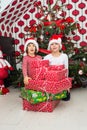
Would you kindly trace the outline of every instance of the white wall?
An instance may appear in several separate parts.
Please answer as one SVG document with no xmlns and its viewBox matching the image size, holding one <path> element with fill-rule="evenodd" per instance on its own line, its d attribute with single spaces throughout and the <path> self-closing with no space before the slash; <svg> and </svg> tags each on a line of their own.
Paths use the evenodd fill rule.
<svg viewBox="0 0 87 130">
<path fill-rule="evenodd" d="M 0 12 L 1 12 L 14 0 L 0 0 Z"/>
</svg>

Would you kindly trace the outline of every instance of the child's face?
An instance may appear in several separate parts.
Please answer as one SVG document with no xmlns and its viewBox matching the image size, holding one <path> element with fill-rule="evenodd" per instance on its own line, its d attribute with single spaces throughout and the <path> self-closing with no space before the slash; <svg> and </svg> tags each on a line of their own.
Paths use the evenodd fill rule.
<svg viewBox="0 0 87 130">
<path fill-rule="evenodd" d="M 28 54 L 35 54 L 36 50 L 36 48 L 34 44 L 33 43 L 29 43 L 28 46 Z"/>
<path fill-rule="evenodd" d="M 60 45 L 57 43 L 52 43 L 50 46 L 51 51 L 54 52 L 58 52 L 60 49 Z"/>
</svg>

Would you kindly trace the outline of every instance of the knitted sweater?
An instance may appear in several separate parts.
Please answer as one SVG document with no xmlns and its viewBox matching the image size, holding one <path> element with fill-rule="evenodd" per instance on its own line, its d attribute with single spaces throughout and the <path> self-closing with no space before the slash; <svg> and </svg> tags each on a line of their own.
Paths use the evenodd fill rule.
<svg viewBox="0 0 87 130">
<path fill-rule="evenodd" d="M 34 56 L 36 57 L 27 56 L 29 55 L 23 57 L 22 68 L 23 76 L 25 77 L 26 76 L 31 77 L 31 72 L 32 70 L 30 66 L 30 62 L 34 60 L 38 60 L 42 59 L 42 57 L 38 55 Z"/>
</svg>

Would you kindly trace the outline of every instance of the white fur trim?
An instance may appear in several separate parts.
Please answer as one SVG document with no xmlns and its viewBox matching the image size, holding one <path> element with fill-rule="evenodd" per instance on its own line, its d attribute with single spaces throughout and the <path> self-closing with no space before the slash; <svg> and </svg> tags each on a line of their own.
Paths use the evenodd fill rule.
<svg viewBox="0 0 87 130">
<path fill-rule="evenodd" d="M 8 61 L 4 59 L 0 59 L 0 63 L 2 64 L 2 67 L 7 67 L 5 66 L 11 67 L 11 66 Z"/>
<path fill-rule="evenodd" d="M 50 48 L 51 44 L 56 43 L 58 43 L 60 46 L 60 50 L 62 48 L 61 39 L 62 38 L 57 38 L 59 39 L 54 39 L 50 40 L 48 47 L 48 50 L 50 50 Z"/>
<path fill-rule="evenodd" d="M 6 65 L 9 67 L 11 67 L 10 63 L 6 60 L 5 61 Z"/>
<path fill-rule="evenodd" d="M 26 55 L 26 50 L 27 46 L 29 43 L 33 43 L 35 46 L 37 50 L 37 53 L 39 51 L 39 47 L 37 42 L 36 41 L 31 39 L 32 40 L 27 40 L 24 47 L 24 53 L 25 51 L 24 56 Z"/>
</svg>

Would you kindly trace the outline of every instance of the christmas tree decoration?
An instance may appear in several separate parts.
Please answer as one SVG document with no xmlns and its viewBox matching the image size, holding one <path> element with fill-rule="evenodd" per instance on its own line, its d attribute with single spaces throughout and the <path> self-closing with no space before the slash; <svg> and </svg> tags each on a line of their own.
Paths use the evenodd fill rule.
<svg viewBox="0 0 87 130">
<path fill-rule="evenodd" d="M 8 70 L 12 71 L 13 69 L 13 68 L 6 59 L 3 58 L 3 54 L 1 50 L 0 51 L 0 95 L 3 95 L 8 93 L 9 91 L 8 87 L 7 89 L 6 86 L 4 85 L 4 81 L 8 76 Z"/>
<path fill-rule="evenodd" d="M 83 47 L 81 48 L 75 48 L 75 52 L 72 56 L 69 61 L 69 70 L 70 76 L 74 78 L 73 83 L 73 88 L 75 84 L 76 85 L 80 87 L 87 87 L 87 47 Z"/>
</svg>

